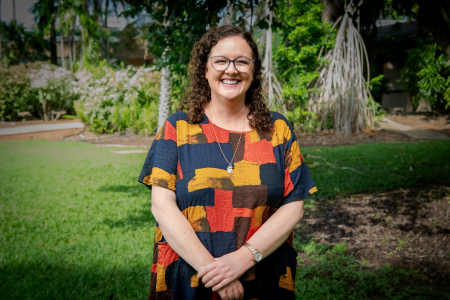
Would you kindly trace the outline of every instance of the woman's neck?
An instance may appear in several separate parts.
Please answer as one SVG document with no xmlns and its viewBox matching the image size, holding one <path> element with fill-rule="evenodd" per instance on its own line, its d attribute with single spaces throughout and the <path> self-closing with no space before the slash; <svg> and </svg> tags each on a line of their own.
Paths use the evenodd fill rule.
<svg viewBox="0 0 450 300">
<path fill-rule="evenodd" d="M 241 131 L 245 121 L 244 131 L 252 130 L 247 119 L 248 109 L 246 106 L 244 101 L 234 102 L 226 102 L 216 101 L 215 102 L 213 98 L 205 107 L 205 113 L 210 120 L 216 125 L 220 127 L 228 130 L 237 131 Z"/>
</svg>

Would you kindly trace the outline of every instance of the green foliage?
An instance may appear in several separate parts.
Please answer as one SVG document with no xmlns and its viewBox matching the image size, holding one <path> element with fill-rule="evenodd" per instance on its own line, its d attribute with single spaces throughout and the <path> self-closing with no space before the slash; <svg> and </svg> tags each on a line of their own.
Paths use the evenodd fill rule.
<svg viewBox="0 0 450 300">
<path fill-rule="evenodd" d="M 320 48 L 324 46 L 324 51 L 332 47 L 334 39 L 334 32 L 330 33 L 331 24 L 323 23 L 321 15 L 324 5 L 318 0 L 311 1 L 305 0 L 279 1 L 275 9 L 275 14 L 278 18 L 276 23 L 275 34 L 273 49 L 273 56 L 274 68 L 283 87 L 283 96 L 286 100 L 286 110 L 293 113 L 287 113 L 287 117 L 295 129 L 302 125 L 304 129 L 315 125 L 316 120 L 314 115 L 305 113 L 308 100 L 311 92 L 307 86 L 318 76 L 317 68 L 325 62 L 318 59 Z"/>
<path fill-rule="evenodd" d="M 413 102 L 417 102 L 424 99 L 434 107 L 441 105 L 445 100 L 447 109 L 450 105 L 450 60 L 437 45 L 433 43 L 430 36 L 427 39 L 419 41 L 416 47 L 408 51 L 406 60 L 402 72 L 402 79 L 407 90 L 411 93 Z"/>
<path fill-rule="evenodd" d="M 38 115 L 36 110 L 38 102 L 38 95 L 37 91 L 31 87 L 31 80 L 28 76 L 29 72 L 40 68 L 42 64 L 40 63 L 29 63 L 25 64 L 15 65 L 5 67 L 0 66 L 0 120 L 5 121 L 16 121 L 21 119 L 18 115 L 18 113 L 27 111 L 36 116 Z"/>
<path fill-rule="evenodd" d="M 2 47 L 2 61 L 7 65 L 13 65 L 21 63 L 25 63 L 31 61 L 44 60 L 48 59 L 43 46 L 40 41 L 35 31 L 26 31 L 22 24 L 13 21 L 8 24 L 4 22 L 0 22 L 1 39 Z"/>
</svg>

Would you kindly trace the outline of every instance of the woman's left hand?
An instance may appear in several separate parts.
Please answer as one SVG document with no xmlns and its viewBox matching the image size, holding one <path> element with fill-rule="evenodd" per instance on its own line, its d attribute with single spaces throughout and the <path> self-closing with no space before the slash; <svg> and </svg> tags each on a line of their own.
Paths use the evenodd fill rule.
<svg viewBox="0 0 450 300">
<path fill-rule="evenodd" d="M 215 259 L 215 262 L 210 263 L 201 270 L 199 272 L 197 276 L 201 278 L 206 288 L 213 287 L 212 291 L 216 291 L 227 285 L 244 274 L 248 269 L 254 265 L 253 259 L 250 251 L 242 251 L 242 248 L 236 251 Z"/>
</svg>

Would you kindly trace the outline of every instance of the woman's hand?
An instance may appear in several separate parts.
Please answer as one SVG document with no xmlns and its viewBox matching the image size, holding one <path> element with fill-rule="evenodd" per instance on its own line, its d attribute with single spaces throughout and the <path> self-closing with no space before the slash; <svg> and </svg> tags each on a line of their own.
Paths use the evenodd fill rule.
<svg viewBox="0 0 450 300">
<path fill-rule="evenodd" d="M 242 300 L 244 295 L 244 291 L 243 287 L 241 283 L 238 279 L 236 279 L 229 284 L 222 288 L 218 290 L 217 291 L 220 296 L 222 300 Z"/>
<path fill-rule="evenodd" d="M 206 288 L 213 287 L 212 291 L 217 291 L 226 286 L 241 276 L 250 268 L 254 265 L 253 256 L 251 252 L 243 247 L 236 251 L 215 259 L 215 262 L 210 263 L 200 270 L 197 276 L 201 278 Z"/>
</svg>

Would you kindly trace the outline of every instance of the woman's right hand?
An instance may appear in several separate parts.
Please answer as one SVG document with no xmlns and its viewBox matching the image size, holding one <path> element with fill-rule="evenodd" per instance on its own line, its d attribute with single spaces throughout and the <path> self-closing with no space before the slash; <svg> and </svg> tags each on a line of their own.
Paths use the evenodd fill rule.
<svg viewBox="0 0 450 300">
<path fill-rule="evenodd" d="M 217 292 L 220 296 L 222 300 L 242 300 L 244 295 L 244 291 L 243 287 L 241 283 L 238 279 L 236 279 L 229 284 L 222 288 L 217 291 Z"/>
</svg>

